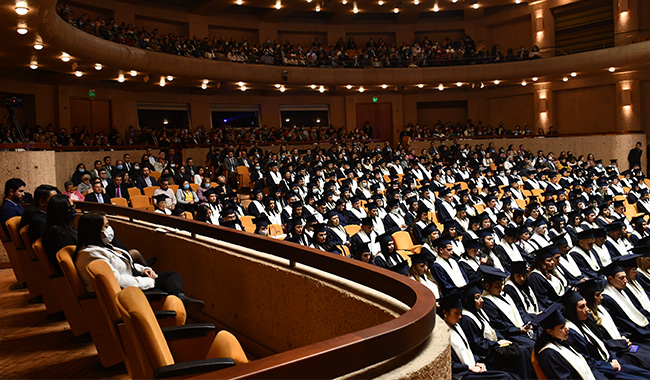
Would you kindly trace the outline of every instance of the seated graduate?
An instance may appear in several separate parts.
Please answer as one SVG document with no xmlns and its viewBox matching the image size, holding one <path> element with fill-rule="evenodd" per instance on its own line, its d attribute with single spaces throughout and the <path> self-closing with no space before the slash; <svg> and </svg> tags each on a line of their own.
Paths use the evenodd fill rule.
<svg viewBox="0 0 650 380">
<path fill-rule="evenodd" d="M 601 268 L 611 264 L 612 258 L 610 253 L 605 244 L 607 236 L 606 230 L 602 228 L 592 230 L 594 237 L 594 244 L 592 248 L 595 257 L 597 257 Z"/>
<path fill-rule="evenodd" d="M 592 229 L 586 229 L 577 233 L 578 242 L 569 252 L 569 254 L 584 275 L 590 278 L 598 277 L 598 272 L 602 266 L 598 257 L 592 251 L 595 241 L 594 235 Z"/>
<path fill-rule="evenodd" d="M 448 294 L 464 286 L 468 283 L 467 275 L 461 270 L 456 260 L 452 257 L 453 253 L 453 248 L 451 243 L 446 236 L 443 236 L 432 243 L 438 248 L 438 255 L 431 270 L 434 277 L 441 289 L 443 295 Z"/>
<path fill-rule="evenodd" d="M 589 310 L 585 300 L 579 293 L 569 290 L 563 296 L 561 301 L 564 307 L 563 313 L 566 319 L 566 325 L 569 329 L 569 336 L 567 340 L 572 347 L 585 358 L 591 367 L 596 369 L 611 379 L 646 379 L 650 378 L 650 371 L 638 367 L 624 362 L 619 362 L 618 358 L 615 353 L 607 348 L 598 329 L 593 321 L 589 319 Z"/>
<path fill-rule="evenodd" d="M 627 277 L 625 271 L 618 265 L 617 261 L 613 261 L 610 265 L 601 269 L 600 273 L 607 277 L 607 283 L 602 293 L 602 305 L 607 311 L 620 331 L 625 331 L 633 341 L 650 342 L 650 325 L 648 320 L 644 314 L 639 311 L 625 291 L 627 283 Z"/>
<path fill-rule="evenodd" d="M 406 260 L 397 252 L 392 235 L 392 233 L 396 232 L 395 230 L 391 230 L 377 237 L 377 241 L 380 247 L 380 251 L 375 255 L 374 262 L 375 265 L 385 268 L 389 268 L 394 266 Z"/>
<path fill-rule="evenodd" d="M 508 271 L 513 261 L 525 261 L 529 256 L 523 249 L 516 244 L 520 234 L 520 228 L 508 226 L 504 228 L 504 233 L 500 243 L 495 248 L 497 253 L 503 261 L 505 267 Z"/>
<path fill-rule="evenodd" d="M 469 340 L 459 325 L 459 321 L 463 318 L 462 311 L 461 295 L 458 290 L 439 299 L 438 313 L 445 321 L 449 328 L 452 359 L 452 377 L 466 379 L 514 379 L 514 377 L 506 372 L 489 369 L 487 365 L 478 361 L 479 357 L 474 354 L 469 343 Z"/>
<path fill-rule="evenodd" d="M 154 212 L 157 213 L 161 213 L 167 215 L 172 215 L 172 211 L 167 207 L 167 202 L 169 198 L 166 194 L 162 193 L 153 197 L 155 209 Z"/>
<path fill-rule="evenodd" d="M 377 252 L 380 250 L 379 245 L 376 240 L 378 235 L 374 230 L 373 223 L 373 218 L 369 217 L 365 217 L 360 220 L 361 226 L 360 230 L 356 234 L 352 236 L 350 240 L 352 245 L 357 245 L 361 243 L 368 243 L 372 252 Z"/>
<path fill-rule="evenodd" d="M 313 226 L 313 232 L 312 245 L 315 249 L 333 253 L 340 255 L 341 253 L 336 246 L 329 241 L 328 236 L 328 229 L 326 223 L 318 223 Z"/>
<path fill-rule="evenodd" d="M 226 205 L 222 211 L 222 219 L 220 222 L 220 226 L 231 228 L 240 231 L 244 231 L 244 229 L 236 215 L 235 210 L 230 205 Z"/>
<path fill-rule="evenodd" d="M 511 267 L 511 276 L 506 282 L 504 288 L 504 292 L 509 295 L 511 298 L 519 308 L 529 314 L 531 319 L 543 310 L 540 306 L 534 292 L 528 283 L 528 264 L 524 261 L 513 261 Z"/>
<path fill-rule="evenodd" d="M 554 251 L 548 248 L 544 248 L 534 252 L 535 260 L 532 266 L 532 270 L 528 277 L 528 283 L 537 298 L 539 305 L 541 309 L 546 309 L 553 303 L 559 300 L 560 296 L 564 294 L 566 285 L 558 275 L 555 270 Z"/>
<path fill-rule="evenodd" d="M 417 244 L 422 244 L 426 238 L 426 237 L 423 233 L 424 228 L 430 223 L 428 213 L 430 212 L 424 207 L 419 207 L 416 213 L 415 219 L 415 223 L 412 225 L 411 229 L 413 240 Z"/>
<path fill-rule="evenodd" d="M 637 271 L 637 275 L 636 279 L 650 297 L 650 258 L 648 255 L 644 255 L 644 257 L 637 258 L 638 266 Z"/>
<path fill-rule="evenodd" d="M 434 295 L 438 300 L 440 297 L 440 289 L 438 285 L 435 281 L 428 267 L 427 261 L 428 263 L 427 256 L 424 254 L 421 253 L 417 254 L 409 255 L 411 261 L 411 265 L 409 269 L 409 277 L 422 284 L 428 288 Z"/>
<path fill-rule="evenodd" d="M 570 286 L 574 286 L 588 278 L 582 271 L 572 256 L 568 254 L 571 249 L 568 243 L 567 236 L 563 234 L 558 236 L 553 239 L 554 246 L 549 249 L 558 251 L 559 257 L 556 253 L 555 257 L 558 258 L 556 268 L 556 270 L 561 277 L 563 277 Z"/>
<path fill-rule="evenodd" d="M 441 234 L 435 223 L 430 223 L 423 231 L 423 233 L 426 237 L 423 243 L 420 253 L 427 254 L 431 261 L 430 263 L 431 265 L 437 256 L 437 248 L 434 246 L 433 242 L 439 238 Z"/>
<path fill-rule="evenodd" d="M 77 270 L 82 281 L 89 292 L 93 293 L 94 289 L 86 268 L 89 263 L 95 260 L 104 260 L 109 264 L 121 287 L 135 286 L 143 290 L 155 288 L 176 296 L 183 302 L 188 312 L 197 311 L 203 308 L 204 302 L 190 298 L 183 291 L 181 275 L 177 272 L 169 271 L 157 273 L 151 268 L 135 263 L 131 255 L 128 251 L 114 246 L 110 244 L 114 237 L 114 233 L 105 214 L 93 212 L 81 216 L 78 223 L 78 241 L 77 248 L 73 256 Z"/>
<path fill-rule="evenodd" d="M 325 217 L 329 231 L 328 232 L 328 236 L 331 243 L 335 245 L 350 245 L 350 238 L 347 232 L 340 222 L 340 218 L 338 213 L 334 210 L 331 210 L 326 213 Z"/>
<path fill-rule="evenodd" d="M 602 295 L 603 283 L 601 279 L 597 278 L 586 281 L 578 286 L 580 294 L 584 297 L 590 315 L 587 323 L 597 328 L 603 341 L 608 349 L 615 352 L 622 362 L 633 364 L 640 367 L 648 369 L 650 365 L 650 345 L 646 343 L 633 342 L 620 332 L 614 321 L 609 313 L 604 307 L 600 307 L 603 299 Z"/>
<path fill-rule="evenodd" d="M 504 338 L 518 343 L 524 349 L 532 350 L 534 343 L 534 332 L 533 327 L 530 323 L 531 319 L 527 313 L 520 310 L 509 295 L 503 292 L 503 283 L 508 274 L 499 269 L 490 266 L 482 265 L 480 268 L 480 272 L 483 278 L 483 283 L 485 290 L 483 297 L 484 301 L 483 310 L 490 319 L 490 323 L 494 329 L 498 331 Z"/>
<path fill-rule="evenodd" d="M 373 263 L 373 259 L 369 243 L 359 243 L 351 247 L 351 253 L 353 258 L 360 261 L 371 264 Z"/>
<path fill-rule="evenodd" d="M 506 371 L 521 379 L 535 378 L 530 359 L 531 350 L 521 350 L 517 344 L 503 338 L 490 324 L 490 319 L 482 309 L 484 302 L 482 296 L 483 292 L 479 289 L 480 281 L 471 282 L 462 289 L 463 317 L 459 324 L 468 340 L 471 350 L 489 367 Z"/>
<path fill-rule="evenodd" d="M 617 259 L 618 264 L 625 272 L 627 279 L 627 284 L 624 291 L 638 310 L 646 316 L 646 318 L 650 318 L 650 298 L 641 284 L 637 281 L 638 273 L 637 260 L 641 257 L 650 253 L 650 248 L 641 246 L 632 249 L 633 254 L 622 256 Z"/>
<path fill-rule="evenodd" d="M 534 352 L 541 370 L 547 379 L 561 379 L 606 380 L 606 376 L 590 366 L 586 359 L 572 347 L 567 341 L 569 337 L 569 329 L 566 325 L 566 320 L 560 311 L 562 305 L 559 303 L 553 303 L 542 313 L 532 321 L 544 330 L 537 339 L 535 343 Z"/>
<path fill-rule="evenodd" d="M 264 236 L 268 236 L 268 226 L 270 222 L 265 214 L 261 214 L 260 216 L 254 218 L 253 221 L 256 227 L 254 233 L 260 235 Z"/>
<path fill-rule="evenodd" d="M 477 234 L 479 238 L 479 242 L 481 254 L 481 257 L 487 257 L 487 262 L 485 265 L 491 266 L 504 271 L 504 265 L 501 259 L 495 249 L 495 245 L 496 246 L 493 234 L 493 230 L 490 226 L 490 228 L 485 228 L 478 231 Z"/>
<path fill-rule="evenodd" d="M 462 241 L 465 249 L 458 263 L 463 272 L 467 275 L 469 282 L 480 280 L 480 275 L 478 272 L 480 265 L 486 265 L 488 262 L 488 257 L 484 256 L 481 256 L 479 252 L 480 244 L 478 239 L 466 239 Z"/>
</svg>

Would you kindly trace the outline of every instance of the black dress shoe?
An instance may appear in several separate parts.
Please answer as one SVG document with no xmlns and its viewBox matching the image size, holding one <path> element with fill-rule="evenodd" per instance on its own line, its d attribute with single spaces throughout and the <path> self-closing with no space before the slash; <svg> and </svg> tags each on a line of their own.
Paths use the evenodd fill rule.
<svg viewBox="0 0 650 380">
<path fill-rule="evenodd" d="M 194 312 L 197 312 L 203 309 L 205 305 L 203 301 L 195 299 L 190 298 L 186 295 L 183 293 L 181 293 L 177 295 L 177 296 L 183 303 L 187 313 L 190 314 Z"/>
</svg>

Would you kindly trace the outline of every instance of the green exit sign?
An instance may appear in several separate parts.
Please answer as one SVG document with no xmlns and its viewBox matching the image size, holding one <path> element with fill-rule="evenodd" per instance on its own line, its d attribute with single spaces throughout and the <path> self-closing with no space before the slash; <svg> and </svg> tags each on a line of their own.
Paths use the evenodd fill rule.
<svg viewBox="0 0 650 380">
<path fill-rule="evenodd" d="M 379 102 L 378 101 L 378 97 L 373 97 L 372 99 L 373 103 Z"/>
<path fill-rule="evenodd" d="M 89 89 L 88 96 L 91 98 L 95 98 L 96 95 L 95 90 L 96 89 Z"/>
</svg>

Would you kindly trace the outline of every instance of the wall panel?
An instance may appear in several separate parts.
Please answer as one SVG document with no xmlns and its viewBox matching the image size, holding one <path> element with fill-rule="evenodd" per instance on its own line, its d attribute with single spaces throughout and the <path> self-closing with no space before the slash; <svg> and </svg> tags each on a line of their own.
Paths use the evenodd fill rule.
<svg viewBox="0 0 650 380">
<path fill-rule="evenodd" d="M 237 28 L 210 26 L 209 29 L 209 39 L 221 38 L 222 37 L 226 40 L 230 40 L 233 36 L 237 42 L 241 42 L 245 38 L 250 45 L 257 43 L 259 38 L 257 29 L 247 28 Z"/>
<path fill-rule="evenodd" d="M 141 15 L 136 15 L 136 21 L 135 26 L 140 29 L 144 27 L 150 33 L 157 28 L 160 34 L 165 35 L 171 33 L 177 36 L 181 35 L 184 36 L 188 36 L 189 32 L 189 25 L 186 23 L 179 23 L 171 21 L 159 19 Z"/>
<path fill-rule="evenodd" d="M 425 125 L 432 126 L 440 120 L 444 124 L 448 122 L 454 124 L 459 121 L 466 121 L 468 117 L 468 110 L 467 101 L 444 101 L 440 102 L 417 102 L 417 121 L 421 126 Z"/>
<path fill-rule="evenodd" d="M 603 86 L 557 91 L 554 94 L 556 129 L 560 134 L 577 133 L 591 133 L 614 132 L 617 130 L 616 125 L 616 90 L 614 85 Z"/>
<path fill-rule="evenodd" d="M 329 43 L 327 39 L 327 32 L 300 32 L 282 31 L 278 31 L 278 40 L 282 45 L 288 39 L 296 50 L 299 44 L 301 44 L 303 49 L 307 51 L 317 36 L 323 48 L 327 49 Z"/>
<path fill-rule="evenodd" d="M 486 99 L 487 115 L 481 119 L 485 125 L 490 124 L 495 128 L 499 122 L 503 122 L 505 128 L 514 129 L 517 124 L 523 129 L 527 125 L 534 126 L 534 107 L 532 94 L 523 94 L 523 95 L 500 97 L 490 98 Z"/>
<path fill-rule="evenodd" d="M 478 49 L 483 45 L 490 51 L 494 44 L 498 44 L 505 55 L 508 48 L 512 48 L 516 53 L 520 46 L 524 46 L 529 52 L 532 47 L 532 32 L 531 17 L 528 15 L 523 18 L 518 19 L 487 28 L 487 36 L 488 40 L 484 42 L 476 40 L 476 36 L 471 36 L 475 39 Z"/>
<path fill-rule="evenodd" d="M 351 37 L 353 38 L 356 44 L 359 49 L 363 48 L 372 36 L 374 42 L 378 42 L 381 37 L 389 46 L 394 42 L 396 42 L 396 38 L 395 33 L 346 33 L 345 42 Z M 401 43 L 401 40 L 398 44 L 398 47 Z"/>
</svg>

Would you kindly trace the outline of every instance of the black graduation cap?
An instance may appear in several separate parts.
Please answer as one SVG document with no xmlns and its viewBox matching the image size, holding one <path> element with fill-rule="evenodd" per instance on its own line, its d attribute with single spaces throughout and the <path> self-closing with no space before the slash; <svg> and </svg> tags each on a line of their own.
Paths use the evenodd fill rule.
<svg viewBox="0 0 650 380">
<path fill-rule="evenodd" d="M 479 249 L 479 240 L 477 239 L 463 239 L 463 241 L 462 242 L 465 249 Z"/>
<path fill-rule="evenodd" d="M 311 214 L 307 215 L 305 215 L 305 218 L 306 224 L 314 224 L 318 223 L 318 220 L 315 215 Z"/>
<path fill-rule="evenodd" d="M 556 246 L 568 244 L 568 242 L 566 238 L 567 234 L 568 233 L 563 233 L 561 234 L 551 238 L 551 240 L 554 246 Z"/>
<path fill-rule="evenodd" d="M 592 229 L 586 229 L 577 233 L 577 236 L 578 240 L 585 240 L 594 238 L 594 233 Z"/>
<path fill-rule="evenodd" d="M 369 243 L 362 243 L 364 242 L 352 246 L 353 251 L 355 252 L 357 256 L 359 256 L 363 253 L 367 252 L 371 252 L 369 245 Z"/>
<path fill-rule="evenodd" d="M 607 232 L 618 231 L 622 231 L 623 225 L 624 224 L 618 221 L 616 221 L 607 225 L 605 228 Z"/>
<path fill-rule="evenodd" d="M 516 227 L 506 227 L 504 230 L 504 235 L 508 237 L 511 237 L 516 238 L 520 236 L 520 228 Z"/>
<path fill-rule="evenodd" d="M 601 228 L 596 228 L 598 229 L 593 229 L 591 230 L 593 234 L 594 238 L 606 238 L 607 235 L 605 229 Z"/>
<path fill-rule="evenodd" d="M 505 218 L 507 218 L 507 214 L 503 211 L 500 212 L 496 214 L 496 219 L 499 220 Z"/>
<path fill-rule="evenodd" d="M 532 252 L 532 254 L 536 259 L 537 260 L 541 261 L 554 256 L 556 253 L 555 251 L 550 249 L 547 247 L 537 250 Z"/>
<path fill-rule="evenodd" d="M 467 205 L 463 203 L 461 203 L 455 206 L 455 210 L 458 212 L 462 211 L 466 211 L 467 209 Z"/>
<path fill-rule="evenodd" d="M 636 217 L 632 218 L 631 223 L 636 226 L 641 225 L 645 220 L 642 214 L 638 216 L 634 216 Z"/>
<path fill-rule="evenodd" d="M 370 202 L 366 204 L 366 206 L 368 210 L 369 211 L 373 209 L 378 209 L 379 207 L 376 202 Z"/>
<path fill-rule="evenodd" d="M 491 228 L 488 228 L 482 229 L 476 232 L 476 233 L 480 239 L 482 239 L 488 236 L 491 236 L 493 232 L 493 228 L 489 227 Z"/>
<path fill-rule="evenodd" d="M 162 193 L 152 197 L 155 199 L 156 203 L 162 202 L 167 200 L 170 197 L 163 193 Z"/>
<path fill-rule="evenodd" d="M 525 261 L 513 261 L 511 264 L 510 270 L 512 274 L 526 275 L 528 273 L 528 269 L 527 262 Z"/>
<path fill-rule="evenodd" d="M 327 225 L 324 223 L 317 223 L 313 225 L 314 234 L 315 233 L 317 233 L 322 232 L 327 230 Z"/>
<path fill-rule="evenodd" d="M 600 273 L 607 277 L 610 276 L 614 276 L 617 274 L 615 273 L 623 272 L 623 270 L 616 261 L 614 261 L 607 266 L 600 269 L 599 272 Z"/>
<path fill-rule="evenodd" d="M 409 255 L 410 259 L 411 257 L 411 265 L 414 265 L 420 263 L 426 263 L 428 262 L 428 258 L 427 255 L 420 253 L 416 254 Z"/>
<path fill-rule="evenodd" d="M 422 233 L 423 239 L 427 240 L 426 239 L 429 235 L 435 231 L 439 231 L 435 223 L 429 223 L 422 231 Z"/>
<path fill-rule="evenodd" d="M 478 293 L 482 293 L 481 285 L 479 280 L 475 280 L 470 282 L 464 286 L 460 288 L 460 292 L 463 294 L 463 298 L 465 299 L 469 299 L 468 302 L 474 302 L 474 295 Z"/>
<path fill-rule="evenodd" d="M 253 218 L 253 222 L 256 226 L 261 227 L 267 226 L 270 224 L 271 224 L 267 216 L 263 214 L 263 215 L 254 219 Z"/>
<path fill-rule="evenodd" d="M 561 314 L 561 310 L 562 304 L 557 302 L 550 306 L 543 312 L 537 315 L 533 318 L 532 323 L 540 326 L 545 329 L 554 329 L 556 326 L 564 324 L 566 321 L 565 317 Z"/>
<path fill-rule="evenodd" d="M 502 280 L 508 277 L 509 273 L 503 271 L 495 267 L 486 265 L 480 265 L 480 271 L 485 283 L 491 283 L 497 280 Z"/>
<path fill-rule="evenodd" d="M 533 221 L 531 225 L 536 228 L 539 227 L 543 226 L 547 224 L 545 219 L 541 217 L 539 217 Z"/>
<path fill-rule="evenodd" d="M 583 299 L 585 298 L 579 293 L 568 288 L 559 300 L 563 305 L 566 310 L 575 309 L 577 303 Z"/>
<path fill-rule="evenodd" d="M 451 293 L 443 296 L 439 300 L 440 310 L 448 310 L 456 308 L 462 309 L 461 294 L 460 290 Z"/>
<path fill-rule="evenodd" d="M 447 196 L 445 195 L 451 194 L 451 190 L 448 188 L 446 188 L 441 191 L 440 190 L 439 196 L 442 197 Z"/>
<path fill-rule="evenodd" d="M 450 244 L 451 244 L 450 236 L 445 235 L 441 236 L 432 242 L 433 245 L 438 248 L 444 247 Z"/>
<path fill-rule="evenodd" d="M 386 231 L 386 232 L 380 235 L 376 238 L 376 241 L 381 244 L 384 244 L 392 240 L 392 234 L 395 232 L 393 231 Z"/>
<path fill-rule="evenodd" d="M 372 226 L 373 224 L 373 218 L 371 217 L 366 217 L 361 219 L 361 225 Z"/>
<path fill-rule="evenodd" d="M 632 268 L 637 267 L 637 258 L 642 257 L 643 257 L 643 255 L 638 253 L 633 253 L 635 254 L 630 254 L 616 257 L 614 260 L 621 268 Z"/>
<path fill-rule="evenodd" d="M 603 282 L 600 277 L 595 277 L 590 279 L 583 282 L 577 284 L 578 290 L 583 297 L 588 300 L 593 300 L 595 293 L 603 290 L 604 286 Z"/>
<path fill-rule="evenodd" d="M 588 209 L 584 209 L 582 212 L 583 215 L 586 216 L 591 214 L 595 214 L 596 213 L 594 209 L 592 208 L 586 208 Z"/>
</svg>

